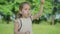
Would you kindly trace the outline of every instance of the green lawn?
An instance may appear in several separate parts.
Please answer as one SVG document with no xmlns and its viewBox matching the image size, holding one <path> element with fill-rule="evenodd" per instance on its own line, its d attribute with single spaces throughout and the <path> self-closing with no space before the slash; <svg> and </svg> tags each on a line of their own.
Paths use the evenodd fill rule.
<svg viewBox="0 0 60 34">
<path fill-rule="evenodd" d="M 36 33 L 41 34 L 60 34 L 60 24 L 54 25 L 56 26 L 48 25 L 44 25 L 38 24 L 40 25 L 34 24 L 33 25 L 33 30 L 34 34 L 38 34 Z"/>
<path fill-rule="evenodd" d="M 33 33 L 36 34 L 60 34 L 60 24 L 57 24 L 53 26 L 52 25 L 40 24 L 33 24 Z M 13 34 L 14 32 L 14 24 L 10 23 L 12 24 L 0 24 L 0 34 Z"/>
</svg>

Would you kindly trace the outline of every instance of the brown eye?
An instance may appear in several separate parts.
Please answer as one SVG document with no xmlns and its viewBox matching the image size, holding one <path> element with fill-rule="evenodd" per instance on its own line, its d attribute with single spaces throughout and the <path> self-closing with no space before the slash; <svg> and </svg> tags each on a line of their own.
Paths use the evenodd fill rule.
<svg viewBox="0 0 60 34">
<path fill-rule="evenodd" d="M 29 8 L 29 10 L 30 10 L 30 9 Z"/>
<path fill-rule="evenodd" d="M 30 8 L 29 10 L 31 10 Z"/>
</svg>

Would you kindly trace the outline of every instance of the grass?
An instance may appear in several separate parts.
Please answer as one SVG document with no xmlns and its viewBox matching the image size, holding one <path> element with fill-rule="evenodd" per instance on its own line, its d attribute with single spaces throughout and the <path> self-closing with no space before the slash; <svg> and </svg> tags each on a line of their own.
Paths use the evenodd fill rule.
<svg viewBox="0 0 60 34">
<path fill-rule="evenodd" d="M 60 34 L 60 24 L 58 22 L 56 25 L 52 25 L 44 24 L 33 24 L 33 33 L 36 34 Z M 0 34 L 14 34 L 14 24 L 12 23 L 8 24 L 0 24 Z"/>
<path fill-rule="evenodd" d="M 0 24 L 0 34 L 13 34 L 13 28 L 14 30 L 13 25 L 13 24 Z"/>
<path fill-rule="evenodd" d="M 42 25 L 44 24 L 40 25 L 42 24 L 36 25 L 38 24 L 33 24 L 33 30 L 34 34 L 60 34 L 60 24 L 58 25 L 53 26 L 51 25 Z"/>
</svg>

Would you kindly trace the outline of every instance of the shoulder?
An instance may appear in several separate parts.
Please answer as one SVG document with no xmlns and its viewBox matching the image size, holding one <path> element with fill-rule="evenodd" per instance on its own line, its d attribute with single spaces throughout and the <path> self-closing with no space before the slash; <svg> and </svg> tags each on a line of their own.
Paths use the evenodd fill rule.
<svg viewBox="0 0 60 34">
<path fill-rule="evenodd" d="M 15 26 L 19 26 L 20 24 L 20 23 L 19 19 L 15 19 L 14 24 Z"/>
<path fill-rule="evenodd" d="M 14 19 L 16 20 L 13 22 L 18 23 L 19 23 L 19 18 L 16 18 L 18 19 Z"/>
</svg>

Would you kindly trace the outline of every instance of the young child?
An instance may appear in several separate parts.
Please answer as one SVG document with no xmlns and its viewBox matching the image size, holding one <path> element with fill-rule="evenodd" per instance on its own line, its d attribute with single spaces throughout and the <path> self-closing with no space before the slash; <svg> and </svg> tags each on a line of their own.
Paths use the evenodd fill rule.
<svg viewBox="0 0 60 34">
<path fill-rule="evenodd" d="M 14 27 L 14 34 L 33 34 L 32 29 L 32 20 L 39 18 L 41 15 L 43 10 L 44 0 L 41 0 L 41 2 L 40 11 L 35 15 L 31 16 L 30 6 L 29 3 L 25 2 L 21 3 L 21 5 L 19 7 L 19 12 L 21 16 L 21 17 L 15 20 Z"/>
</svg>

